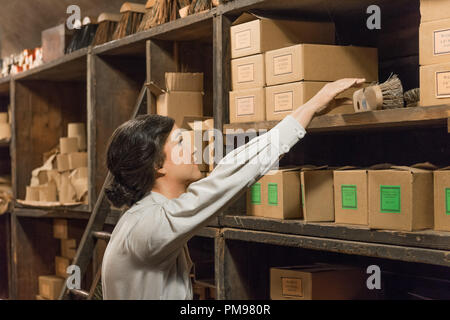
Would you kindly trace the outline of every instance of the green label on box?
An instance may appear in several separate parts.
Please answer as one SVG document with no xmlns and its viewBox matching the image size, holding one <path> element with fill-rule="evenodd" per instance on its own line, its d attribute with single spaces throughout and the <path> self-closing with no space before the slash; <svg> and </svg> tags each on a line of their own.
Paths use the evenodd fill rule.
<svg viewBox="0 0 450 320">
<path fill-rule="evenodd" d="M 302 207 L 305 207 L 305 202 L 304 189 L 303 184 L 300 185 L 301 199 L 302 203 Z"/>
<path fill-rule="evenodd" d="M 401 190 L 400 186 L 390 186 L 380 185 L 380 202 L 381 200 L 380 208 L 381 213 L 401 213 Z"/>
<path fill-rule="evenodd" d="M 343 209 L 357 209 L 357 189 L 356 185 L 341 185 L 342 210 Z"/>
<path fill-rule="evenodd" d="M 261 184 L 259 183 L 255 183 L 251 188 L 251 203 L 254 204 L 261 204 Z"/>
<path fill-rule="evenodd" d="M 450 215 L 450 188 L 446 188 L 446 214 L 449 215 Z"/>
<path fill-rule="evenodd" d="M 278 204 L 278 191 L 277 184 L 275 183 L 269 183 L 268 186 L 268 204 L 270 205 L 277 206 Z"/>
</svg>

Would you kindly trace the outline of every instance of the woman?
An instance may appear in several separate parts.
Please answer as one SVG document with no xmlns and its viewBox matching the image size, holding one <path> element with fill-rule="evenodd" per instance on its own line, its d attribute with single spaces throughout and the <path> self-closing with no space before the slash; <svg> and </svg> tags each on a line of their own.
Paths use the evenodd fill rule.
<svg viewBox="0 0 450 320">
<path fill-rule="evenodd" d="M 229 153 L 216 167 L 207 178 L 202 179 L 197 165 L 181 163 L 171 155 L 191 156 L 188 146 L 184 145 L 173 119 L 154 115 L 143 116 L 125 123 L 116 130 L 111 138 L 107 153 L 107 166 L 114 179 L 106 191 L 107 198 L 117 207 L 129 207 L 117 224 L 105 252 L 102 268 L 102 282 L 104 299 L 193 299 L 192 286 L 189 275 L 192 264 L 187 247 L 187 241 L 213 217 L 219 214 L 229 204 L 270 169 L 294 145 L 306 134 L 305 129 L 315 114 L 328 107 L 337 95 L 349 88 L 360 86 L 366 79 L 343 79 L 324 86 L 322 90 L 308 102 L 294 111 L 271 130 Z"/>
</svg>

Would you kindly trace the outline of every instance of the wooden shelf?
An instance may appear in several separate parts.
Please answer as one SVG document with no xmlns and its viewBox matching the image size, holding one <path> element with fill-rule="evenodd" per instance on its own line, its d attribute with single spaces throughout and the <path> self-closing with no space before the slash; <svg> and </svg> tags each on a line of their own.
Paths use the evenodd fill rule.
<svg viewBox="0 0 450 320">
<path fill-rule="evenodd" d="M 148 30 L 131 35 L 119 40 L 112 41 L 93 48 L 93 54 L 106 55 L 137 56 L 145 56 L 146 52 L 146 46 L 145 41 L 151 39 L 178 41 L 204 40 L 212 43 L 212 32 L 213 26 L 212 19 L 217 9 L 215 9 L 202 13 L 193 14 L 182 19 L 178 19 L 161 25 L 156 26 Z"/>
<path fill-rule="evenodd" d="M 220 216 L 220 223 L 222 227 L 245 229 L 249 231 L 265 231 L 289 235 L 297 235 L 321 238 L 335 239 L 352 241 L 390 245 L 414 247 L 430 249 L 450 250 L 450 232 L 440 232 L 432 230 L 428 230 L 413 232 L 394 231 L 384 230 L 372 230 L 364 226 L 343 225 L 332 223 L 306 223 L 302 220 L 282 220 L 257 217 L 234 215 Z"/>
<path fill-rule="evenodd" d="M 36 218 L 51 218 L 74 219 L 86 219 L 86 220 L 90 218 L 90 212 L 87 211 L 87 206 L 85 205 L 74 207 L 54 208 L 50 209 L 22 207 L 16 207 L 14 211 L 15 216 L 19 217 Z"/>
<path fill-rule="evenodd" d="M 17 74 L 12 77 L 15 80 L 37 80 L 60 81 L 86 81 L 87 59 L 87 55 L 90 49 L 88 48 L 84 48 L 64 56 L 58 59 L 29 70 Z"/>
<path fill-rule="evenodd" d="M 4 95 L 8 96 L 9 95 L 10 87 L 11 76 L 6 76 L 8 77 L 4 77 L 0 78 L 0 96 Z"/>
<path fill-rule="evenodd" d="M 314 250 L 326 251 L 345 254 L 397 260 L 408 262 L 422 263 L 450 267 L 450 261 L 448 257 L 449 252 L 446 250 L 426 249 L 422 248 L 383 244 L 325 238 L 287 234 L 259 231 L 224 228 L 223 233 L 225 240 L 236 240 L 248 242 L 252 242 L 282 246 L 295 247 Z"/>
<path fill-rule="evenodd" d="M 410 127 L 438 125 L 446 126 L 450 117 L 450 105 L 440 105 L 438 106 L 405 108 L 397 109 L 370 111 L 361 113 L 328 115 L 318 116 L 313 119 L 307 129 L 308 132 L 346 131 L 350 130 L 373 129 L 396 127 Z M 265 121 L 263 122 L 255 122 L 224 124 L 224 131 L 226 135 L 228 129 L 231 130 L 243 129 L 244 131 L 249 129 L 264 130 L 271 130 L 279 121 Z"/>
</svg>

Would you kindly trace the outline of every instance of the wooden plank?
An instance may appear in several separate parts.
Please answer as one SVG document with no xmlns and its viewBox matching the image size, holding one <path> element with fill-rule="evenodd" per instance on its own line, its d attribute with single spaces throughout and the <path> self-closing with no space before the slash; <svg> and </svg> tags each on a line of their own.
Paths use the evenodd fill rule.
<svg viewBox="0 0 450 320">
<path fill-rule="evenodd" d="M 86 204 L 81 211 L 79 207 L 75 212 L 75 210 L 67 207 L 64 209 L 61 208 L 47 209 L 18 208 L 17 206 L 14 210 L 14 212 L 17 217 L 40 218 L 51 218 L 74 219 L 80 219 L 85 220 L 89 219 L 90 215 Z"/>
<path fill-rule="evenodd" d="M 379 244 L 363 242 L 311 237 L 307 236 L 292 235 L 258 231 L 231 229 L 225 228 L 223 232 L 225 239 L 236 240 L 269 244 L 280 246 L 296 247 L 300 248 L 348 254 L 404 261 L 407 262 L 413 262 L 450 267 L 450 256 L 449 251 L 444 250 L 428 249 L 412 247 L 405 247 L 394 245 Z"/>
<path fill-rule="evenodd" d="M 225 259 L 225 240 L 223 236 L 222 230 L 221 228 L 218 235 L 215 239 L 214 249 L 215 271 L 215 278 L 216 294 L 217 300 L 225 300 L 225 294 L 224 290 L 225 282 L 224 266 L 226 262 Z"/>
<path fill-rule="evenodd" d="M 0 299 L 4 299 L 8 298 L 9 287 L 8 286 L 9 280 L 9 276 L 8 272 L 9 268 L 10 258 L 9 254 L 10 254 L 9 246 L 10 242 L 9 239 L 10 233 L 9 228 L 10 230 L 10 218 L 9 213 L 5 213 L 2 215 L 0 215 Z"/>
<path fill-rule="evenodd" d="M 318 116 L 313 119 L 307 129 L 310 132 L 343 131 L 350 130 L 373 129 L 393 127 L 409 127 L 421 125 L 445 125 L 450 114 L 450 105 L 440 105 L 438 106 L 404 108 L 385 110 L 381 110 L 350 114 L 342 114 Z M 227 134 L 227 130 L 236 130 L 241 129 L 245 131 L 250 129 L 263 130 L 268 130 L 274 127 L 278 122 L 276 121 L 266 121 L 262 122 L 236 123 L 224 125 L 225 134 Z"/>
<path fill-rule="evenodd" d="M 178 40 L 182 41 L 199 39 L 200 38 L 208 38 L 208 35 L 211 34 L 212 26 L 212 18 L 215 14 L 216 10 L 215 8 L 207 12 L 194 14 L 187 17 L 166 23 L 121 39 L 97 46 L 93 50 L 94 54 L 109 55 L 138 55 L 145 56 L 145 41 L 151 39 L 170 40 L 174 41 Z"/>
<path fill-rule="evenodd" d="M 202 228 L 194 235 L 198 237 L 209 238 L 216 238 L 219 234 L 219 229 L 217 228 L 209 227 L 206 227 Z"/>
<path fill-rule="evenodd" d="M 11 76 L 7 76 L 7 77 L 0 78 L 0 96 L 9 96 L 10 88 Z"/>
</svg>

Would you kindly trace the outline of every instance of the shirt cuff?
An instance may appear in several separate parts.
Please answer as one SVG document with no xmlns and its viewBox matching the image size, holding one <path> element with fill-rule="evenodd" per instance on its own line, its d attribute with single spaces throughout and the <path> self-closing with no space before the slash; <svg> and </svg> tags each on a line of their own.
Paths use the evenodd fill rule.
<svg viewBox="0 0 450 320">
<path fill-rule="evenodd" d="M 272 129 L 270 130 L 272 135 L 271 139 L 271 143 L 277 147 L 281 154 L 287 153 L 297 142 L 305 136 L 306 132 L 305 128 L 294 118 L 290 115 L 288 115 Z"/>
</svg>

